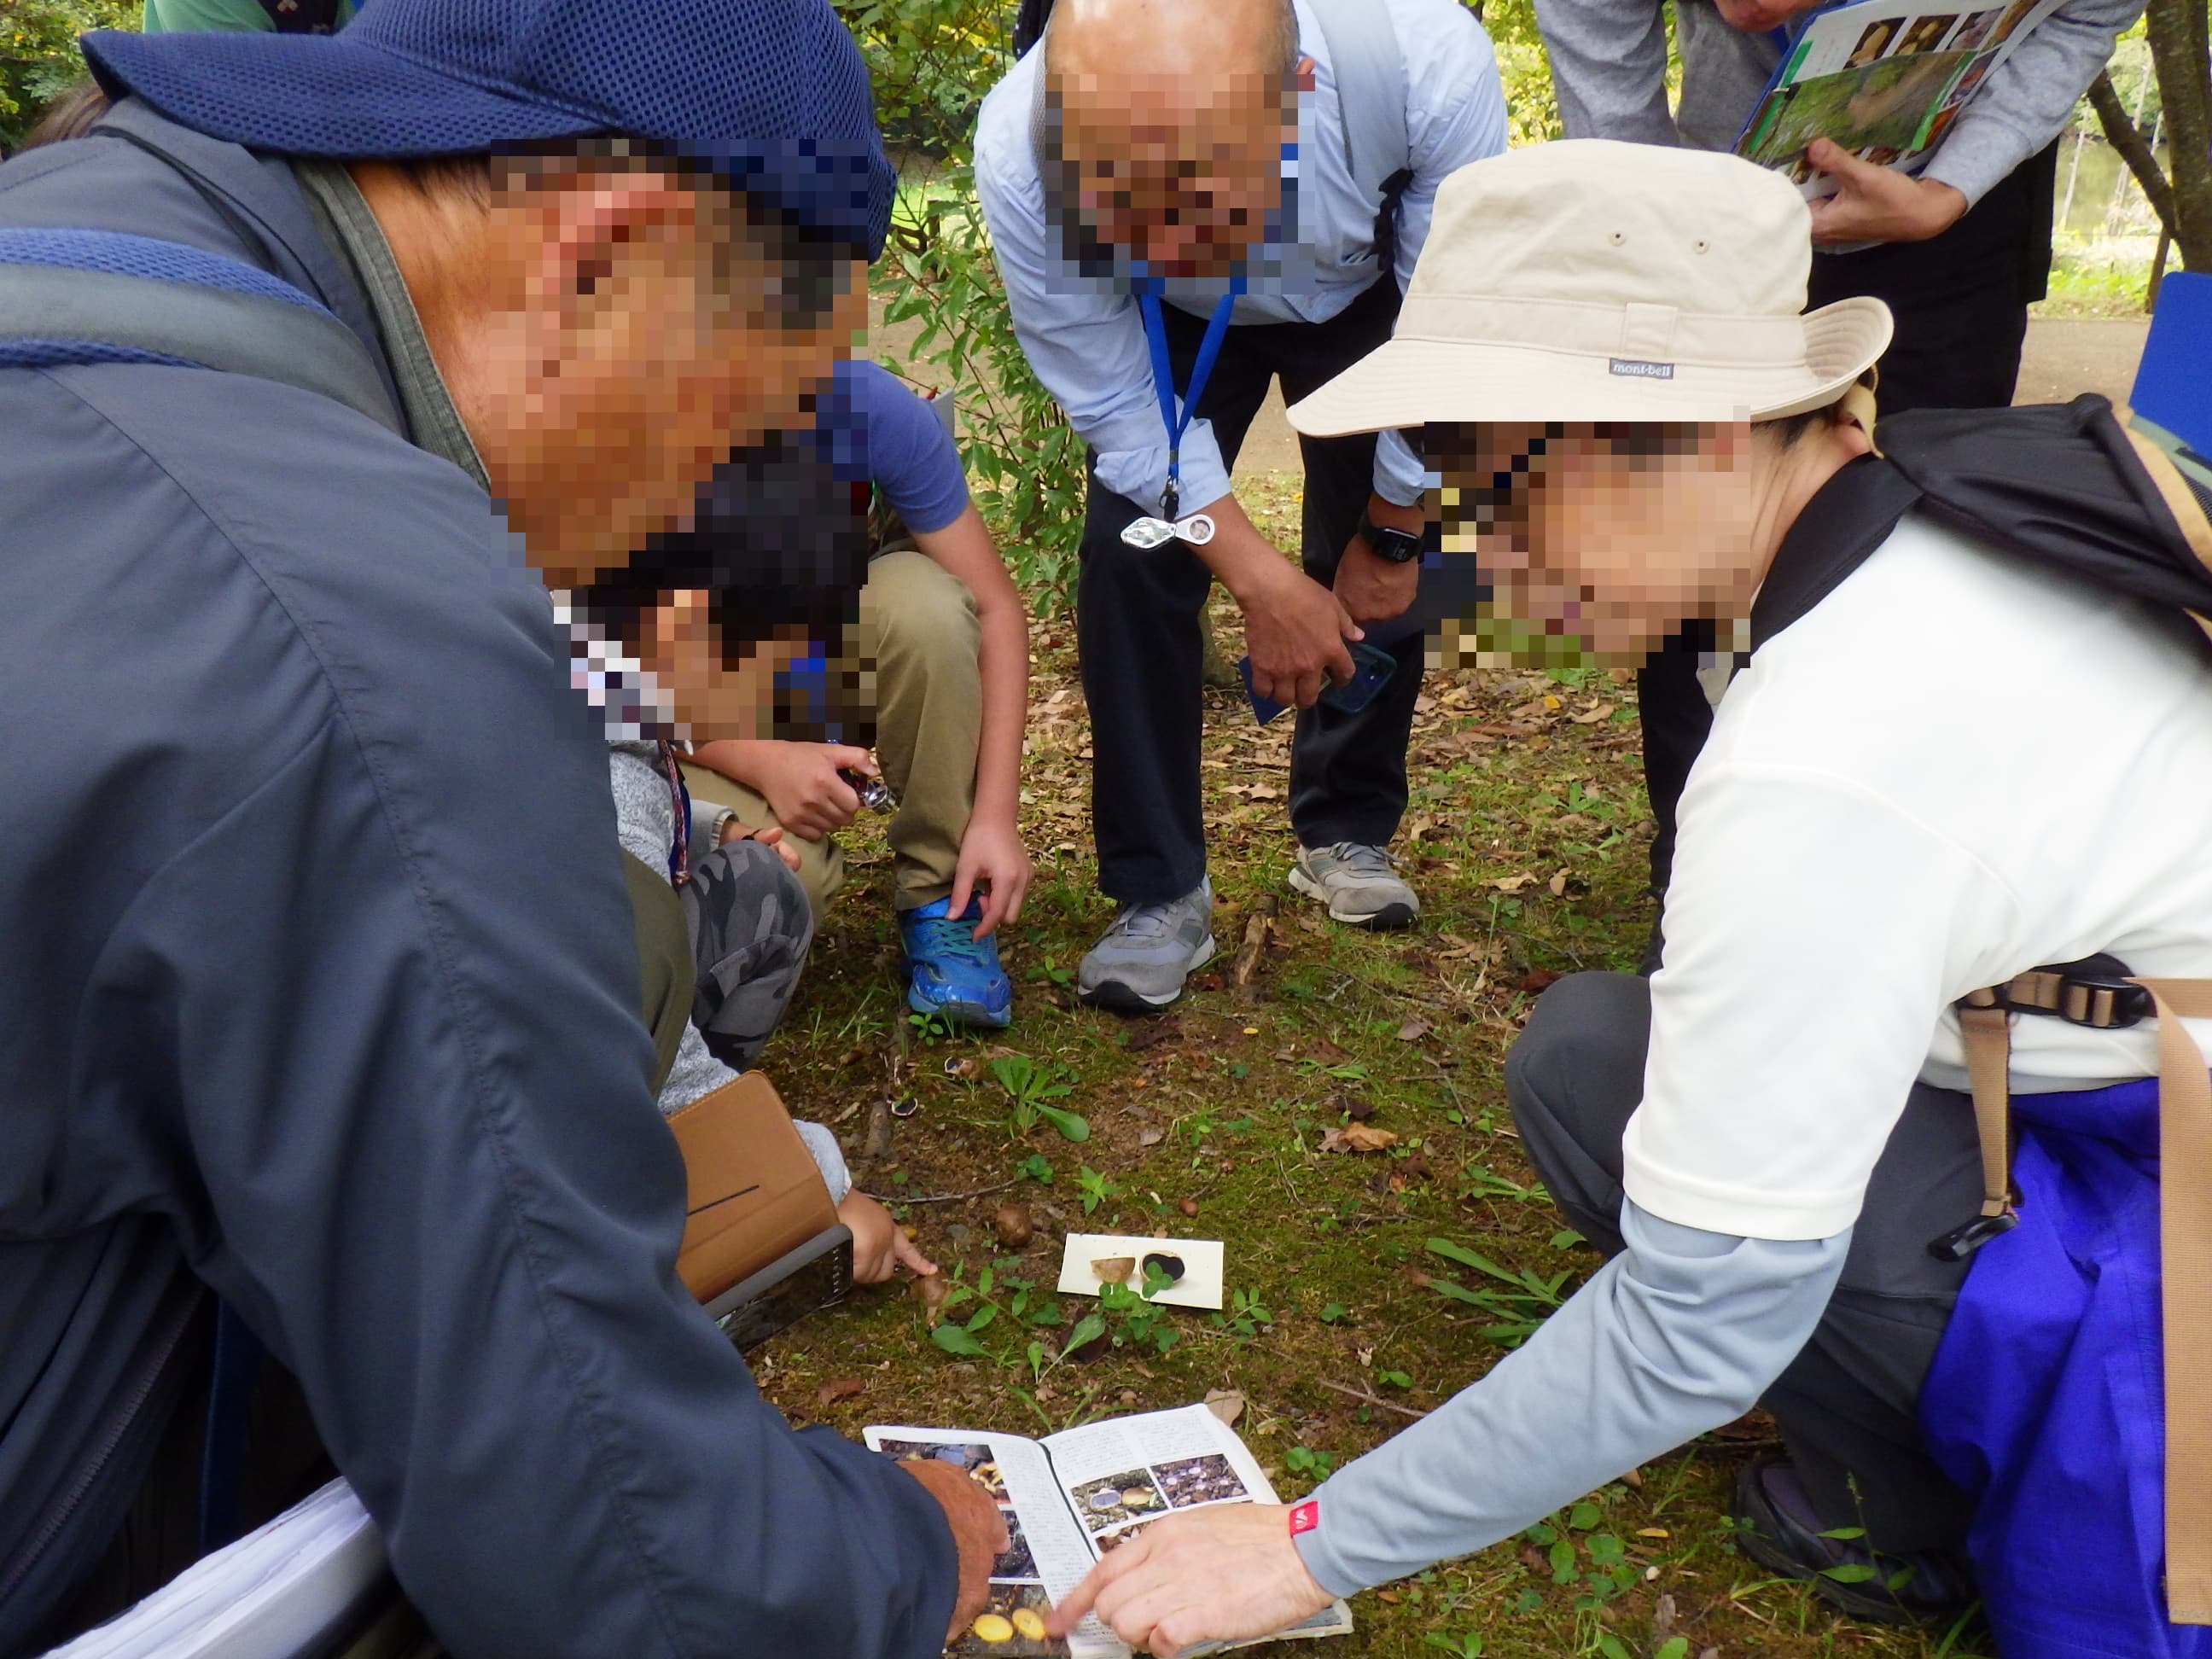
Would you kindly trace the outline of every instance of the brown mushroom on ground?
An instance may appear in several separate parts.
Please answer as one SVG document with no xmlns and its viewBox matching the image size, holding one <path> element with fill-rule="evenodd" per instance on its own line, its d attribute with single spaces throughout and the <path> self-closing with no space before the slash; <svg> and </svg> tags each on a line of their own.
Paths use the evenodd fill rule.
<svg viewBox="0 0 2212 1659">
<path fill-rule="evenodd" d="M 994 1224 L 997 1239 L 1003 1249 L 1019 1249 L 1028 1246 L 1034 1236 L 1034 1224 L 1027 1206 L 1017 1204 L 1008 1204 L 1000 1207 L 994 1214 Z"/>
</svg>

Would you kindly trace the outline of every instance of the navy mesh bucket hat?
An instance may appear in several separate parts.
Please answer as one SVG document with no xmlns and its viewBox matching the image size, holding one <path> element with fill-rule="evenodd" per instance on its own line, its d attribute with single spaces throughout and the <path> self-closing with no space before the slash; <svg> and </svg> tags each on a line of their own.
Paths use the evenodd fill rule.
<svg viewBox="0 0 2212 1659">
<path fill-rule="evenodd" d="M 894 179 L 875 131 L 869 81 L 856 45 L 824 0 L 373 0 L 346 30 L 326 37 L 259 33 L 88 33 L 82 41 L 88 64 L 110 97 L 135 94 L 173 120 L 212 137 L 282 155 L 401 158 L 488 152 L 512 144 L 602 133 L 651 141 L 706 162 L 751 193 L 773 200 L 800 223 L 879 253 L 889 219 Z"/>
</svg>

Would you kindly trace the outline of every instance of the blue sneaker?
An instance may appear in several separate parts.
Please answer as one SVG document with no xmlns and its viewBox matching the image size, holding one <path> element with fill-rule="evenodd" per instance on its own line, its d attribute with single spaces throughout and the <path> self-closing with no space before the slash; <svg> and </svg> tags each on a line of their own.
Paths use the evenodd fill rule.
<svg viewBox="0 0 2212 1659">
<path fill-rule="evenodd" d="M 965 913 L 957 919 L 948 916 L 949 898 L 899 913 L 898 922 L 908 972 L 908 1003 L 915 1012 L 965 1025 L 1003 1028 L 1010 1024 L 1012 988 L 1000 964 L 996 933 L 978 942 L 970 936 L 982 913 L 981 900 L 972 898 Z"/>
</svg>

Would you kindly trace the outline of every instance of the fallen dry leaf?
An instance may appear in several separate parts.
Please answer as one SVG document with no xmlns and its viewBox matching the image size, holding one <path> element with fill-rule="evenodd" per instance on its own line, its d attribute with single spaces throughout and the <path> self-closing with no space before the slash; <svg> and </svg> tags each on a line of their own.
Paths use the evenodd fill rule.
<svg viewBox="0 0 2212 1659">
<path fill-rule="evenodd" d="M 1324 1152 L 1372 1153 L 1386 1150 L 1399 1139 L 1395 1132 L 1364 1123 L 1355 1123 L 1346 1127 L 1330 1127 L 1324 1131 L 1320 1145 Z"/>
<path fill-rule="evenodd" d="M 1233 1427 L 1245 1409 L 1247 1401 L 1241 1391 L 1209 1389 L 1205 1396 L 1204 1404 L 1224 1425 Z"/>
<path fill-rule="evenodd" d="M 1548 890 L 1556 897 L 1564 896 L 1568 878 L 1568 872 L 1563 869 L 1556 873 L 1547 884 Z"/>
<path fill-rule="evenodd" d="M 1138 1144 L 1141 1148 L 1147 1148 L 1158 1145 L 1165 1137 L 1165 1131 L 1156 1126 L 1149 1126 L 1139 1131 Z"/>
<path fill-rule="evenodd" d="M 843 1401 L 855 1397 L 865 1391 L 865 1380 L 858 1377 L 848 1377 L 824 1382 L 818 1389 L 816 1396 L 817 1410 L 823 1410 Z"/>
<path fill-rule="evenodd" d="M 1509 894 L 1516 892 L 1534 878 L 1526 873 L 1493 879 L 1489 885 L 1497 890 Z"/>
<path fill-rule="evenodd" d="M 1715 1438 L 1741 1443 L 1759 1443 L 1776 1441 L 1780 1438 L 1778 1425 L 1771 1416 L 1763 1410 L 1756 1409 L 1711 1431 Z"/>
<path fill-rule="evenodd" d="M 1592 725 L 1607 719 L 1613 711 L 1614 705 L 1610 702 L 1601 702 L 1594 708 L 1585 713 L 1570 716 L 1574 724 Z"/>
<path fill-rule="evenodd" d="M 1180 1020 L 1171 1017 L 1143 1021 L 1132 1025 L 1123 1036 L 1124 1045 L 1130 1052 L 1143 1052 L 1181 1036 Z"/>
<path fill-rule="evenodd" d="M 1402 1042 L 1413 1042 L 1428 1034 L 1430 1028 L 1425 1023 L 1417 1019 L 1411 1019 L 1403 1024 L 1397 1033 L 1397 1039 Z"/>
</svg>

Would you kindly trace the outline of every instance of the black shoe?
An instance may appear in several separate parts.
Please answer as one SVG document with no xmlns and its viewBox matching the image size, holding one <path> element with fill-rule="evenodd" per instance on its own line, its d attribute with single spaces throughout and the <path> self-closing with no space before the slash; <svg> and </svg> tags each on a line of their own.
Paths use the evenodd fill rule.
<svg viewBox="0 0 2212 1659">
<path fill-rule="evenodd" d="M 1863 1540 L 1822 1537 L 1825 1528 L 1789 1461 L 1770 1454 L 1754 1461 L 1739 1474 L 1731 1506 L 1738 1544 L 1753 1560 L 1778 1575 L 1809 1584 L 1820 1596 L 1855 1618 L 1887 1625 L 1954 1620 L 1976 1598 L 1966 1563 L 1949 1553 L 1892 1554 L 1869 1551 Z"/>
</svg>

